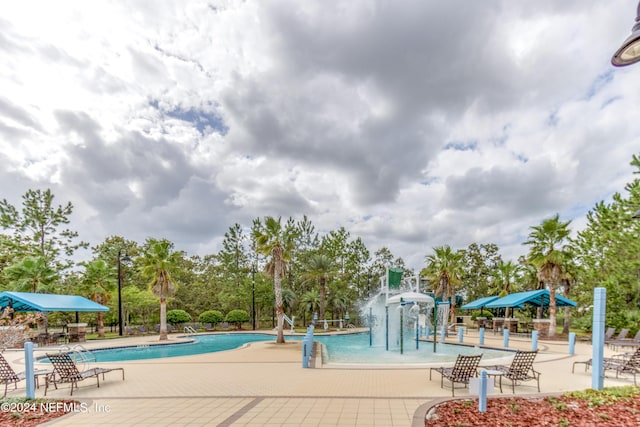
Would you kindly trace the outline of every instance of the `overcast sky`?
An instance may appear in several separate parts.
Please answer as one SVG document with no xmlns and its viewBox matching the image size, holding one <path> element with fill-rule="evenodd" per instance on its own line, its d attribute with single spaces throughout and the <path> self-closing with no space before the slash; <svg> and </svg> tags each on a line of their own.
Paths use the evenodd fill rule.
<svg viewBox="0 0 640 427">
<path fill-rule="evenodd" d="M 611 55 L 631 32 L 637 4 L 636 0 L 437 1 L 433 0 L 147 1 L 9 2 L 0 11 L 0 196 L 18 207 L 26 190 L 52 188 L 58 204 L 74 203 L 71 227 L 94 246 L 113 234 L 142 243 L 148 237 L 167 238 L 191 255 L 218 252 L 224 232 L 236 222 L 248 228 L 253 218 L 271 215 L 299 219 L 306 213 L 321 234 L 343 226 L 354 236 L 360 236 L 372 252 L 384 245 L 417 270 L 432 247 L 447 244 L 458 250 L 472 243 L 498 243 L 506 260 L 527 252 L 522 243 L 533 226 L 557 213 L 576 230 L 584 226 L 584 213 L 632 180 L 631 155 L 639 153 L 640 64 L 615 70 L 610 64 Z"/>
</svg>

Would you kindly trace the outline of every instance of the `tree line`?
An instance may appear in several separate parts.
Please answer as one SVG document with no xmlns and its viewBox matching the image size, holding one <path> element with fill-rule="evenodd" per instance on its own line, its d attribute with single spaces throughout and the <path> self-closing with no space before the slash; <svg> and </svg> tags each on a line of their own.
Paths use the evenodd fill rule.
<svg viewBox="0 0 640 427">
<path fill-rule="evenodd" d="M 283 314 L 296 316 L 301 325 L 308 323 L 314 313 L 326 319 L 343 319 L 348 311 L 357 322 L 358 304 L 378 291 L 380 278 L 388 267 L 403 268 L 406 281 L 415 283 L 418 273 L 421 290 L 452 301 L 452 322 L 457 314 L 455 294 L 467 302 L 486 296 L 546 288 L 551 291 L 549 317 L 554 326 L 557 318 L 563 319 L 563 332 L 569 332 L 571 315 L 574 326 L 589 330 L 593 288 L 601 285 L 607 288 L 607 323 L 611 326 L 636 328 L 640 317 L 640 219 L 634 220 L 633 215 L 640 205 L 640 184 L 637 178 L 625 186 L 624 193 L 615 193 L 609 203 L 599 202 L 588 212 L 586 227 L 571 237 L 571 221 L 563 221 L 557 213 L 529 228 L 522 255 L 514 260 L 504 260 L 496 243 L 471 243 L 465 249 L 454 249 L 447 245 L 432 248 L 421 271 L 412 271 L 386 246 L 371 252 L 360 237 L 353 236 L 344 226 L 321 235 L 307 216 L 298 219 L 266 216 L 254 219 L 250 227 L 235 223 L 227 229 L 219 252 L 207 255 L 189 255 L 164 238 L 148 238 L 141 243 L 112 235 L 92 248 L 67 226 L 73 209 L 72 202 L 56 206 L 51 190 L 29 190 L 22 196 L 22 206 L 16 207 L 3 198 L 0 206 L 0 290 L 79 294 L 112 308 L 107 314 L 94 314 L 100 335 L 105 326 L 117 323 L 117 294 L 119 265 L 123 313 L 127 324 L 161 324 L 161 339 L 166 338 L 166 309 L 183 309 L 195 318 L 207 310 L 244 310 L 255 315 L 258 329 L 278 325 L 278 341 L 283 342 Z M 554 304 L 557 291 L 578 302 L 580 308 L 558 313 Z M 91 261 L 74 263 L 74 255 L 80 248 L 91 248 Z M 635 174 L 640 173 L 640 158 L 634 154 L 631 163 Z M 63 323 L 69 314 L 56 314 Z"/>
</svg>

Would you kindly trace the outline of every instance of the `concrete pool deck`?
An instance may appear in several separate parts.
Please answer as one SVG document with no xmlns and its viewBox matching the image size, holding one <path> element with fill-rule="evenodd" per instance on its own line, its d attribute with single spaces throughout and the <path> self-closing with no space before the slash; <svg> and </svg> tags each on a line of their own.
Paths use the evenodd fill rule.
<svg viewBox="0 0 640 427">
<path fill-rule="evenodd" d="M 210 426 L 423 426 L 426 410 L 434 399 L 451 397 L 451 389 L 441 389 L 439 375 L 435 373 L 433 381 L 428 380 L 428 367 L 390 368 L 350 368 L 325 366 L 313 369 L 302 369 L 301 342 L 289 341 L 282 346 L 271 341 L 252 343 L 241 349 L 197 355 L 123 362 L 100 362 L 98 366 L 125 367 L 126 378 L 123 382 L 118 372 L 108 373 L 98 389 L 94 379 L 82 381 L 72 397 L 87 403 L 87 411 L 65 416 L 45 425 L 64 426 L 106 425 L 133 426 Z M 591 388 L 591 374 L 578 364 L 575 375 L 570 372 L 573 362 L 591 359 L 591 344 L 582 342 L 576 343 L 574 356 L 568 355 L 568 342 L 539 340 L 535 368 L 542 373 L 540 385 L 543 394 Z M 84 343 L 85 348 L 96 348 L 159 343 L 156 335 Z M 17 370 L 24 370 L 23 351 L 3 353 Z M 531 349 L 530 339 L 511 336 L 509 349 Z M 47 397 L 69 399 L 68 383 L 48 391 Z M 631 377 L 614 378 L 609 372 L 604 386 L 634 384 Z M 485 335 L 485 346 L 502 348 L 502 336 L 489 333 Z M 516 387 L 517 396 L 537 392 L 534 381 Z M 478 344 L 478 331 L 469 331 L 464 338 L 465 343 Z M 25 396 L 24 381 L 16 391 L 9 387 L 8 396 Z M 456 397 L 472 396 L 467 389 L 456 389 Z M 44 389 L 43 385 L 36 392 L 36 397 L 43 397 Z M 178 342 L 179 338 L 172 334 L 168 342 Z M 446 342 L 457 343 L 456 335 L 450 337 Z M 606 347 L 605 356 L 614 354 Z M 511 395 L 505 387 L 505 396 Z M 40 348 L 36 356 L 43 355 Z"/>
</svg>

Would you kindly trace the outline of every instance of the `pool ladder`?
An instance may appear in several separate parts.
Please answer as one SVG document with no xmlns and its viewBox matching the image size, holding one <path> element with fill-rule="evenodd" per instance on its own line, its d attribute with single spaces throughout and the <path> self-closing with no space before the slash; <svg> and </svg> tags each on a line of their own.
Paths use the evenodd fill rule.
<svg viewBox="0 0 640 427">
<path fill-rule="evenodd" d="M 82 364 L 84 365 L 88 363 L 96 362 L 96 357 L 94 353 L 87 349 L 81 344 L 76 344 L 72 346 L 64 345 L 60 347 L 60 351 L 69 353 L 75 364 Z"/>
<path fill-rule="evenodd" d="M 196 334 L 197 332 L 193 327 L 189 326 L 185 326 L 184 328 L 184 332 L 187 333 L 192 334 Z"/>
</svg>

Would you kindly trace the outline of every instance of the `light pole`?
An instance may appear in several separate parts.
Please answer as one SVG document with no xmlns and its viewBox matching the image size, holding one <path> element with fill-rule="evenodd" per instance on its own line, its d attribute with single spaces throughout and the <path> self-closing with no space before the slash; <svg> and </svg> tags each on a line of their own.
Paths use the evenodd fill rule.
<svg viewBox="0 0 640 427">
<path fill-rule="evenodd" d="M 611 60 L 612 65 L 620 67 L 630 65 L 639 61 L 640 61 L 640 1 L 637 8 L 637 12 L 635 20 L 635 24 L 632 28 L 632 34 L 624 41 L 620 47 L 614 54 Z"/>
<path fill-rule="evenodd" d="M 252 325 L 254 332 L 256 329 L 256 322 L 255 301 L 255 278 L 256 268 L 255 264 L 252 264 L 252 268 L 251 272 L 252 276 Z"/>
<path fill-rule="evenodd" d="M 119 336 L 123 336 L 122 308 L 122 299 L 121 290 L 122 286 L 121 267 L 121 261 L 130 261 L 131 259 L 126 252 L 123 257 L 121 254 L 122 249 L 118 249 L 117 266 L 118 290 L 118 328 Z"/>
</svg>

